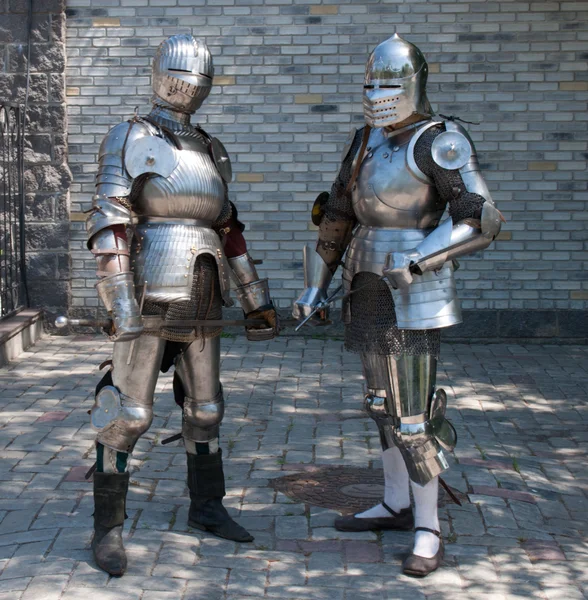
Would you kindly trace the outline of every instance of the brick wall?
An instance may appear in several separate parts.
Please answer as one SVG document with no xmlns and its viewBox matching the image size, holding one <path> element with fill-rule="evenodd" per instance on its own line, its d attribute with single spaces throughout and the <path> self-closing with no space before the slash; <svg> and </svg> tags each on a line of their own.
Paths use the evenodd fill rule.
<svg viewBox="0 0 588 600">
<path fill-rule="evenodd" d="M 71 178 L 67 163 L 65 88 L 65 0 L 34 0 L 31 39 L 30 91 L 25 134 L 26 247 L 27 277 L 31 305 L 36 308 L 44 308 L 50 315 L 66 310 L 69 299 L 69 262 L 68 247 L 69 223 L 68 190 Z M 0 100 L 23 104 L 26 96 L 26 64 L 28 33 L 28 0 L 0 0 Z"/>
<path fill-rule="evenodd" d="M 586 271 L 586 191 L 588 68 L 588 8 L 585 2 L 441 1 L 384 2 L 252 0 L 114 0 L 97 3 L 86 0 L 68 0 L 67 80 L 70 164 L 75 177 L 72 192 L 72 306 L 86 310 L 97 306 L 93 258 L 84 250 L 83 212 L 90 204 L 98 143 L 111 126 L 132 115 L 135 105 L 147 112 L 150 98 L 150 59 L 163 37 L 185 31 L 206 39 L 215 59 L 215 89 L 197 116 L 198 122 L 224 142 L 233 160 L 236 181 L 230 191 L 248 225 L 247 237 L 253 256 L 265 260 L 261 272 L 271 278 L 273 295 L 283 307 L 288 306 L 302 285 L 301 246 L 317 237 L 309 223 L 309 209 L 317 193 L 329 188 L 338 168 L 341 148 L 351 126 L 362 124 L 361 101 L 363 68 L 370 49 L 396 31 L 423 49 L 430 64 L 429 96 L 438 113 L 456 115 L 482 124 L 468 126 L 477 146 L 484 171 L 494 197 L 508 221 L 495 245 L 481 256 L 464 259 L 457 277 L 464 309 L 509 311 L 585 309 L 588 303 L 588 275 Z"/>
</svg>

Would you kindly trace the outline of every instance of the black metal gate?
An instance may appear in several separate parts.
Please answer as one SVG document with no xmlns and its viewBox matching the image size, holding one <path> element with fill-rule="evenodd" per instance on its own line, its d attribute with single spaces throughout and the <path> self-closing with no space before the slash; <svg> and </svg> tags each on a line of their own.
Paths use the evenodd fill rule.
<svg viewBox="0 0 588 600">
<path fill-rule="evenodd" d="M 0 103 L 0 318 L 7 317 L 26 305 L 24 279 L 25 269 L 24 258 L 24 111 L 22 106 L 6 103 Z"/>
</svg>

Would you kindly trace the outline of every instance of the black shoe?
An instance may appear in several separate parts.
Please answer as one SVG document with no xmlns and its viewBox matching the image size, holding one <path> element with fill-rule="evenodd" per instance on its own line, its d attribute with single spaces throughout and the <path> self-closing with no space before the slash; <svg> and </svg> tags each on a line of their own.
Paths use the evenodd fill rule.
<svg viewBox="0 0 588 600">
<path fill-rule="evenodd" d="M 414 554 L 415 553 L 409 555 L 403 564 L 403 573 L 410 576 L 417 577 L 424 577 L 436 570 L 440 567 L 444 557 L 444 547 L 443 540 L 440 539 L 440 543 L 439 548 L 435 556 L 431 558 L 422 557 Z M 431 533 L 440 538 L 440 532 L 438 531 L 423 527 L 417 527 L 414 531 L 426 531 Z"/>
<path fill-rule="evenodd" d="M 411 507 L 403 509 L 398 512 L 394 511 L 384 502 L 381 502 L 382 506 L 390 513 L 391 517 L 365 518 L 359 518 L 354 515 L 341 516 L 335 519 L 334 526 L 338 531 L 353 532 L 369 531 L 388 530 L 411 530 L 414 526 L 414 519 Z"/>
<path fill-rule="evenodd" d="M 188 472 L 188 485 L 190 492 L 191 503 L 189 511 L 188 522 L 189 526 L 205 531 L 222 538 L 238 542 L 250 542 L 254 540 L 253 536 L 231 518 L 221 501 L 225 494 L 224 475 L 222 465 L 222 453 L 220 449 L 217 453 L 207 455 L 187 454 Z"/>
<path fill-rule="evenodd" d="M 119 577 L 123 575 L 127 567 L 127 559 L 122 540 L 123 523 L 126 516 L 125 509 L 130 473 L 104 473 L 94 472 L 94 500 L 95 504 L 94 519 L 94 534 L 91 545 L 94 557 L 98 566 L 112 576 Z"/>
</svg>

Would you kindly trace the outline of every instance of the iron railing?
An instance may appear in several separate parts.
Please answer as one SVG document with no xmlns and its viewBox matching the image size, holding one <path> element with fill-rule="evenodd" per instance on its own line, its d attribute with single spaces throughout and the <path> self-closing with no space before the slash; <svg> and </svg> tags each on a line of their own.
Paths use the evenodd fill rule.
<svg viewBox="0 0 588 600">
<path fill-rule="evenodd" d="M 24 196 L 24 110 L 22 106 L 8 103 L 0 103 L 0 318 L 4 318 L 13 314 L 26 305 L 25 282 Z"/>
</svg>

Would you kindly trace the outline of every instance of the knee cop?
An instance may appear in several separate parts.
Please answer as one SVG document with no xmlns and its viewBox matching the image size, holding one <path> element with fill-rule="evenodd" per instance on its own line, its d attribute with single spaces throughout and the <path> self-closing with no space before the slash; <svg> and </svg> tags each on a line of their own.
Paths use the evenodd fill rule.
<svg viewBox="0 0 588 600">
<path fill-rule="evenodd" d="M 224 414 L 224 402 L 222 386 L 218 393 L 213 398 L 192 398 L 188 396 L 184 396 L 183 407 L 183 415 L 182 434 L 185 439 L 201 443 L 208 442 L 219 437 L 220 424 Z"/>
<path fill-rule="evenodd" d="M 110 371 L 97 386 L 95 400 L 91 413 L 91 426 L 98 432 L 97 441 L 104 445 L 120 452 L 131 453 L 138 440 L 150 427 L 153 417 L 151 402 L 148 406 L 143 402 L 121 393 L 119 389 L 113 385 Z"/>
</svg>

